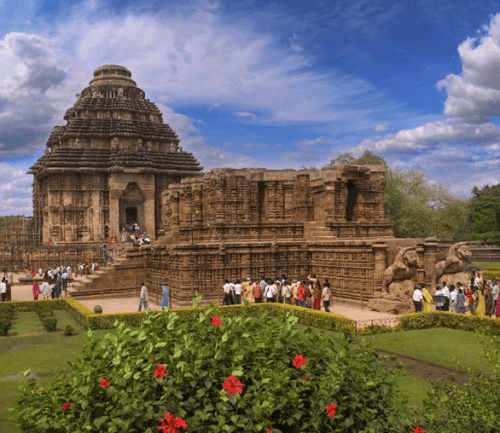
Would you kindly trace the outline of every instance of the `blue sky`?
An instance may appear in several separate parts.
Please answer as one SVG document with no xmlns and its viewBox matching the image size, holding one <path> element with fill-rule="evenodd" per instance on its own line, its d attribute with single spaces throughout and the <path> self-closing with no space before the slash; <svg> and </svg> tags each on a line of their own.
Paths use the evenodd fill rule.
<svg viewBox="0 0 500 433">
<path fill-rule="evenodd" d="M 74 1 L 0 0 L 0 209 L 0 214 L 31 214 L 31 176 L 24 173 L 43 153 L 45 142 L 53 126 L 64 123 L 63 112 L 75 102 L 75 95 L 88 85 L 94 69 L 103 64 L 114 63 L 129 67 L 137 83 L 164 113 L 164 119 L 176 131 L 185 150 L 192 151 L 207 171 L 216 167 L 319 168 L 344 151 L 360 155 L 366 149 L 384 157 L 392 166 L 425 171 L 431 182 L 444 182 L 457 196 L 468 197 L 473 186 L 497 184 L 500 159 L 500 1 L 330 1 L 193 0 L 189 1 L 114 1 L 100 0 Z"/>
</svg>

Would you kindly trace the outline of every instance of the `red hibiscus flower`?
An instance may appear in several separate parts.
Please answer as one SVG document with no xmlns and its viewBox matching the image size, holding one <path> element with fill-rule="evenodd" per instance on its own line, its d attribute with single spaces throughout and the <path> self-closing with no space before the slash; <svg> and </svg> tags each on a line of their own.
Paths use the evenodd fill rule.
<svg viewBox="0 0 500 433">
<path fill-rule="evenodd" d="M 303 376 L 303 381 L 307 381 L 308 379 L 306 375 Z"/>
<path fill-rule="evenodd" d="M 336 405 L 334 404 L 329 405 L 331 406 L 326 406 L 327 414 L 328 417 L 334 417 L 336 412 Z"/>
<path fill-rule="evenodd" d="M 229 398 L 230 394 L 232 393 L 237 394 L 242 392 L 242 388 L 244 385 L 234 376 L 228 376 L 228 378 L 223 384 L 223 389 L 228 390 L 227 397 Z"/>
<path fill-rule="evenodd" d="M 306 364 L 308 361 L 301 355 L 296 355 L 293 361 L 293 365 L 298 368 L 300 369 L 302 365 Z"/>
<path fill-rule="evenodd" d="M 212 316 L 212 325 L 219 326 L 217 327 L 221 326 L 222 322 L 218 317 L 219 316 Z"/>
<path fill-rule="evenodd" d="M 103 389 L 110 386 L 110 382 L 105 378 L 102 378 L 100 384 L 100 385 Z"/>
<path fill-rule="evenodd" d="M 158 364 L 157 368 L 154 373 L 154 376 L 155 378 L 162 377 L 165 375 L 167 375 L 166 371 L 166 367 L 165 367 L 160 364 Z"/>
<path fill-rule="evenodd" d="M 160 419 L 161 426 L 156 426 L 157 430 L 161 430 L 164 433 L 180 433 L 180 429 L 179 431 L 178 428 L 182 428 L 186 429 L 188 426 L 184 420 L 180 417 L 176 418 L 168 412 L 164 411 L 165 416 L 164 419 Z"/>
<path fill-rule="evenodd" d="M 265 433 L 271 433 L 273 428 L 271 423 L 270 425 L 267 429 L 267 432 Z"/>
<path fill-rule="evenodd" d="M 63 412 L 65 412 L 69 410 L 71 404 L 68 400 L 67 402 L 63 404 L 62 409 Z"/>
<path fill-rule="evenodd" d="M 425 433 L 425 430 L 422 428 L 418 426 L 417 427 L 413 429 L 414 433 Z"/>
</svg>

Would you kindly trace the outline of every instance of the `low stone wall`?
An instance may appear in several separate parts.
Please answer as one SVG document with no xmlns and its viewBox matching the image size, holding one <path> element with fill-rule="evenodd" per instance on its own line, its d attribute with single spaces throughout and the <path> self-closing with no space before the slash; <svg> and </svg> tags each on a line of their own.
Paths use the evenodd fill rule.
<svg viewBox="0 0 500 433">
<path fill-rule="evenodd" d="M 500 247 L 484 247 L 482 248 L 471 248 L 473 255 L 473 260 L 483 262 L 483 261 L 490 262 L 500 262 Z"/>
<path fill-rule="evenodd" d="M 76 244 L 60 246 L 55 245 L 49 246 L 41 246 L 25 248 L 19 248 L 16 246 L 6 247 L 0 250 L 0 270 L 6 267 L 9 271 L 21 271 L 32 268 L 36 270 L 40 267 L 45 270 L 49 267 L 56 267 L 63 264 L 73 266 L 78 265 L 88 260 L 92 260 L 103 261 L 103 253 L 102 249 L 103 245 L 94 243 L 90 244 Z M 108 250 L 112 256 L 116 247 L 118 247 L 117 244 L 108 244 Z"/>
</svg>

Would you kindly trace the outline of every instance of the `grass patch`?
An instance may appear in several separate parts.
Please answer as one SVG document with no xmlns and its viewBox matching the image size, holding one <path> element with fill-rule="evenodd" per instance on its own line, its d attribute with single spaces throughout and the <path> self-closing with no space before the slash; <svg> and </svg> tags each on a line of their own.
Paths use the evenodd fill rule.
<svg viewBox="0 0 500 433">
<path fill-rule="evenodd" d="M 499 268 L 500 270 L 500 262 L 483 262 L 475 261 L 471 263 L 467 266 L 476 266 L 480 268 Z"/>
<path fill-rule="evenodd" d="M 75 321 L 67 311 L 57 309 L 54 313 L 58 320 L 57 331 L 52 333 L 45 332 L 38 317 L 35 313 L 17 313 L 13 328 L 7 337 L 0 337 L 0 433 L 16 433 L 21 432 L 11 420 L 12 414 L 7 408 L 13 408 L 19 395 L 18 388 L 24 379 L 4 379 L 9 376 L 21 375 L 23 371 L 30 369 L 45 381 L 51 379 L 56 373 L 68 371 L 67 362 L 77 359 L 81 355 L 82 349 L 88 337 L 85 329 Z M 64 327 L 68 324 L 72 325 L 78 335 L 67 337 L 63 335 Z M 107 330 L 93 332 L 95 336 L 102 336 L 113 331 Z"/>
<path fill-rule="evenodd" d="M 17 313 L 14 319 L 12 328 L 9 332 L 9 335 L 15 336 L 32 335 L 37 335 L 43 333 L 44 331 L 42 324 L 35 312 L 27 312 L 25 313 Z"/>
<path fill-rule="evenodd" d="M 375 348 L 417 359 L 440 366 L 466 372 L 469 368 L 473 371 L 490 371 L 491 369 L 484 356 L 480 353 L 483 346 L 483 337 L 475 333 L 445 328 L 433 328 L 429 329 L 380 334 L 365 336 L 367 340 L 372 342 Z"/>
<path fill-rule="evenodd" d="M 410 371 L 402 370 L 398 376 L 396 384 L 399 388 L 402 397 L 406 398 L 409 404 L 421 407 L 423 400 L 426 396 L 427 392 L 431 390 L 432 386 L 430 380 L 423 379 L 412 375 Z"/>
</svg>

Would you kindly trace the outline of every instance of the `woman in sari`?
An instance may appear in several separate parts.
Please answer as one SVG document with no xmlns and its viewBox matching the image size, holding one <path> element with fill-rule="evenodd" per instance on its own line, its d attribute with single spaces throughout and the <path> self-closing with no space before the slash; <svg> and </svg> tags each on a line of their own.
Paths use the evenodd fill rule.
<svg viewBox="0 0 500 433">
<path fill-rule="evenodd" d="M 477 294 L 475 311 L 477 315 L 481 316 L 485 316 L 486 314 L 486 307 L 485 300 L 482 289 L 478 289 L 476 293 Z"/>
<path fill-rule="evenodd" d="M 40 289 L 37 283 L 35 282 L 32 289 L 33 297 L 34 300 L 37 300 L 40 293 Z"/>
<path fill-rule="evenodd" d="M 500 295 L 499 295 L 497 300 L 495 316 L 498 318 L 500 318 Z"/>
<path fill-rule="evenodd" d="M 316 310 L 321 310 L 321 294 L 322 294 L 320 282 L 318 279 L 314 285 L 314 289 L 313 296 L 314 294 L 313 309 Z"/>
<path fill-rule="evenodd" d="M 426 287 L 423 287 L 422 289 L 422 293 L 424 300 L 424 305 L 423 312 L 431 312 L 432 310 L 432 306 L 433 298 L 429 291 L 428 291 Z"/>
</svg>

